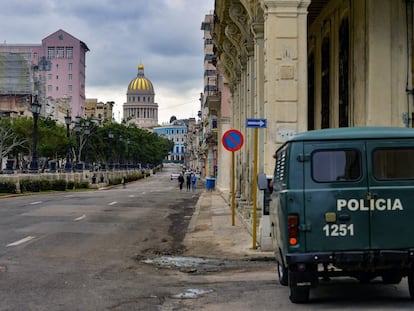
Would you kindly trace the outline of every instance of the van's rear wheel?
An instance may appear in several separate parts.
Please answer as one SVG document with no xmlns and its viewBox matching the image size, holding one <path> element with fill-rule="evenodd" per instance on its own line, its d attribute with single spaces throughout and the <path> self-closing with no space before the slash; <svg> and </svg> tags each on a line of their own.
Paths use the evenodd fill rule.
<svg viewBox="0 0 414 311">
<path fill-rule="evenodd" d="M 389 271 L 387 271 L 382 274 L 382 279 L 385 284 L 398 284 L 400 283 L 402 279 L 402 275 L 401 272 L 393 270 Z"/>
<path fill-rule="evenodd" d="M 290 293 L 289 297 L 292 303 L 305 303 L 309 301 L 310 288 L 309 286 L 305 286 L 301 287 L 291 285 L 290 288 Z"/>
<path fill-rule="evenodd" d="M 411 267 L 408 272 L 408 286 L 411 300 L 414 300 L 414 268 L 412 267 Z"/>
<path fill-rule="evenodd" d="M 279 263 L 277 264 L 278 272 L 279 282 L 281 285 L 286 286 L 288 285 L 288 269 L 281 264 Z"/>
</svg>

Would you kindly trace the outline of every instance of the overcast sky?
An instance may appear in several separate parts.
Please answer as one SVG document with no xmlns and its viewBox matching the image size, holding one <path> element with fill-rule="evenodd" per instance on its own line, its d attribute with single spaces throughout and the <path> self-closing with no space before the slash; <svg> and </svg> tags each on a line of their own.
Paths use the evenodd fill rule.
<svg viewBox="0 0 414 311">
<path fill-rule="evenodd" d="M 144 65 L 146 77 L 154 84 L 155 100 L 159 105 L 159 123 L 168 122 L 173 114 L 179 119 L 195 117 L 200 107 L 199 96 L 203 89 L 203 35 L 201 24 L 205 15 L 214 12 L 214 0 L 73 0 L 69 1 L 55 0 L 2 0 L 0 11 L 0 39 L 2 43 L 15 44 L 19 43 L 40 44 L 42 39 L 58 30 L 62 29 L 87 44 L 90 50 L 86 56 L 86 98 L 96 98 L 100 101 L 115 101 L 115 118 L 119 121 L 122 116 L 122 106 L 126 99 L 127 87 L 130 81 L 136 77 L 139 63 Z"/>
</svg>

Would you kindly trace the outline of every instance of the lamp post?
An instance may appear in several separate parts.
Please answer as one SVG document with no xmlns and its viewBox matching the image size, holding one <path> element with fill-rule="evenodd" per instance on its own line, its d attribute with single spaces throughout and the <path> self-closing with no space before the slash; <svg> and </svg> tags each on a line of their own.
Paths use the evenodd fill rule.
<svg viewBox="0 0 414 311">
<path fill-rule="evenodd" d="M 37 95 L 36 94 L 34 100 L 31 104 L 31 111 L 33 114 L 33 121 L 34 119 L 33 128 L 33 145 L 32 156 L 32 160 L 30 164 L 29 171 L 31 173 L 38 173 L 38 159 L 37 154 L 38 124 L 38 119 L 40 112 L 41 106 L 38 101 Z"/>
<path fill-rule="evenodd" d="M 119 147 L 120 157 L 119 155 L 120 168 L 122 171 L 123 167 L 123 138 L 121 134 L 119 136 L 120 149 Z"/>
<path fill-rule="evenodd" d="M 85 123 L 85 128 L 84 132 L 86 137 L 85 148 L 85 169 L 88 170 L 89 170 L 88 155 L 88 143 L 90 132 L 90 124 L 89 120 L 86 120 Z"/>
<path fill-rule="evenodd" d="M 79 166 L 80 160 L 80 126 L 81 118 L 80 116 L 76 116 L 75 123 L 76 145 L 75 152 L 76 163 L 75 170 L 77 170 Z"/>
<path fill-rule="evenodd" d="M 129 169 L 129 165 L 130 151 L 129 144 L 130 146 L 130 138 L 128 137 L 126 141 L 127 145 L 127 161 L 126 166 L 127 164 L 127 169 Z"/>
<path fill-rule="evenodd" d="M 113 130 L 109 130 L 108 134 L 109 140 L 109 169 L 112 169 L 113 168 L 112 157 L 112 142 L 114 135 L 112 131 Z"/>
<path fill-rule="evenodd" d="M 71 122 L 71 117 L 69 114 L 69 110 L 67 110 L 67 114 L 65 117 L 66 130 L 67 140 L 68 140 L 66 146 L 66 156 L 65 171 L 67 172 L 71 172 L 72 170 L 72 164 L 70 161 L 70 144 L 69 140 L 70 136 L 70 129 L 69 129 Z"/>
</svg>

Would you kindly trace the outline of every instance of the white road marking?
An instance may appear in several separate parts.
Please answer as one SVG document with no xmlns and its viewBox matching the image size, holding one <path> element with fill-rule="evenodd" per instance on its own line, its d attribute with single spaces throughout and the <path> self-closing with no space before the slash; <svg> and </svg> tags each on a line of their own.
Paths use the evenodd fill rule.
<svg viewBox="0 0 414 311">
<path fill-rule="evenodd" d="M 130 195 L 127 197 L 131 197 L 131 198 L 136 196 L 134 195 Z"/>
<path fill-rule="evenodd" d="M 15 242 L 11 243 L 6 245 L 6 247 L 15 246 L 22 244 L 31 240 L 35 238 L 34 236 L 28 236 L 24 238 Z"/>
<path fill-rule="evenodd" d="M 85 216 L 87 215 L 83 215 L 79 217 L 74 219 L 74 221 L 79 221 L 87 217 Z"/>
<path fill-rule="evenodd" d="M 113 205 L 117 204 L 117 201 L 114 201 L 108 204 L 109 205 Z"/>
<path fill-rule="evenodd" d="M 42 203 L 42 201 L 36 201 L 29 204 L 34 205 Z"/>
</svg>

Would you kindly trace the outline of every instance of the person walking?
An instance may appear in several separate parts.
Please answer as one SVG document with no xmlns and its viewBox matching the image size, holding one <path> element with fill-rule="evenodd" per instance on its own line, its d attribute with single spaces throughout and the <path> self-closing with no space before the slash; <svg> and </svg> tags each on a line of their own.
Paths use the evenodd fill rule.
<svg viewBox="0 0 414 311">
<path fill-rule="evenodd" d="M 192 190 L 195 191 L 196 189 L 197 176 L 194 174 L 192 174 L 191 181 L 192 186 Z"/>
<path fill-rule="evenodd" d="M 184 178 L 182 174 L 180 174 L 180 176 L 178 178 L 179 185 L 180 191 L 182 190 L 184 181 Z"/>
<path fill-rule="evenodd" d="M 191 174 L 187 174 L 186 179 L 186 185 L 187 191 L 190 191 L 191 189 Z"/>
</svg>

